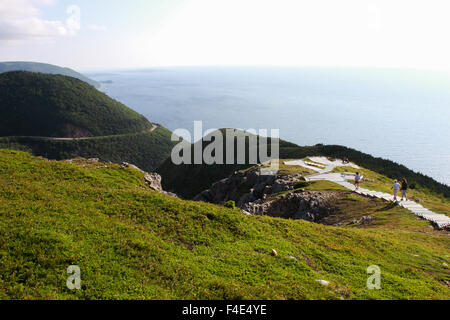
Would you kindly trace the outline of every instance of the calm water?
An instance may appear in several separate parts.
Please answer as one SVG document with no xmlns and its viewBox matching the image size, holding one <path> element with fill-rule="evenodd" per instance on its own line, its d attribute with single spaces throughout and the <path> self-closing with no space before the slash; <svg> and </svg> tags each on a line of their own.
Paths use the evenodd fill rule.
<svg viewBox="0 0 450 320">
<path fill-rule="evenodd" d="M 159 123 L 170 129 L 186 128 L 193 132 L 193 120 L 203 120 L 204 129 L 230 127 L 246 129 L 251 128 L 279 128 L 281 138 L 302 145 L 310 145 L 318 143 L 345 145 L 374 155 L 393 160 L 450 185 L 450 75 L 423 71 L 403 70 L 328 68 L 205 68 L 161 68 L 133 71 L 115 71 L 88 75 L 98 81 L 112 80 L 102 90 L 109 95 L 144 115 L 153 122 Z"/>
</svg>

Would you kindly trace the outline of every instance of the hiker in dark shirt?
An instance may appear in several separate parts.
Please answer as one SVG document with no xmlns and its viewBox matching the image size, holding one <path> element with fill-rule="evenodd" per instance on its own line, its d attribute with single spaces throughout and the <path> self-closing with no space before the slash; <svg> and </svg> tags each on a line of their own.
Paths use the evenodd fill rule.
<svg viewBox="0 0 450 320">
<path fill-rule="evenodd" d="M 408 200 L 407 196 L 408 184 L 406 178 L 403 178 L 402 180 L 401 189 L 401 193 L 402 197 L 401 200 L 402 202 L 404 197 L 405 198 L 407 202 Z"/>
</svg>

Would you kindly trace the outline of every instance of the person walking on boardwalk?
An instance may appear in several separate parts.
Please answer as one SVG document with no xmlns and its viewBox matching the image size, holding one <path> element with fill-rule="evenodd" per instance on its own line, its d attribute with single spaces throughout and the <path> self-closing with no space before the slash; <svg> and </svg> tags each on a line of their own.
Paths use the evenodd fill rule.
<svg viewBox="0 0 450 320">
<path fill-rule="evenodd" d="M 404 197 L 407 202 L 408 200 L 407 194 L 408 188 L 408 184 L 406 178 L 404 178 L 402 179 L 401 188 L 401 200 L 402 202 Z"/>
<path fill-rule="evenodd" d="M 392 185 L 391 189 L 393 189 L 394 201 L 397 201 L 397 195 L 400 188 L 400 183 L 399 185 L 398 180 L 395 180 L 393 185 Z"/>
<path fill-rule="evenodd" d="M 359 189 L 360 181 L 361 181 L 361 177 L 358 171 L 357 173 L 356 171 L 354 183 L 355 184 L 355 188 L 356 190 Z"/>
</svg>

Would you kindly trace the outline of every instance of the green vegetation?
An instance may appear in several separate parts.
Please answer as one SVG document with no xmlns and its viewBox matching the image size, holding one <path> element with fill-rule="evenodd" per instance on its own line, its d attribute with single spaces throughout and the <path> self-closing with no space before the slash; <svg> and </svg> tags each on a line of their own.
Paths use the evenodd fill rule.
<svg viewBox="0 0 450 320">
<path fill-rule="evenodd" d="M 327 191 L 325 190 L 332 191 L 332 190 L 339 191 L 348 191 L 348 189 L 333 182 L 329 181 L 324 181 L 320 180 L 318 181 L 311 181 L 307 187 L 303 188 L 303 189 L 308 190 L 312 190 Z"/>
<path fill-rule="evenodd" d="M 0 75 L 0 136 L 0 147 L 31 152 L 36 155 L 58 160 L 78 157 L 93 158 L 119 163 L 124 161 L 132 163 L 147 171 L 152 171 L 169 157 L 174 144 L 171 140 L 171 132 L 160 126 L 153 126 L 146 118 L 100 92 L 91 86 L 77 79 L 58 75 L 50 75 L 26 72 L 8 72 Z M 85 139 L 59 139 L 62 137 L 89 137 Z"/>
<path fill-rule="evenodd" d="M 201 192 L 209 188 L 215 182 L 227 177 L 237 170 L 244 170 L 255 165 L 249 163 L 249 154 L 256 152 L 255 154 L 259 154 L 259 148 L 249 148 L 249 136 L 254 137 L 259 145 L 259 136 L 253 136 L 239 130 L 235 130 L 236 136 L 234 139 L 234 163 L 237 163 L 237 151 L 238 139 L 245 138 L 245 148 L 246 152 L 244 162 L 246 164 L 226 164 L 200 165 L 194 164 L 194 152 L 195 146 L 191 144 L 191 164 L 187 164 L 175 165 L 169 157 L 156 171 L 163 177 L 163 187 L 165 190 L 172 191 L 185 198 L 191 199 Z M 279 145 L 282 154 L 284 149 L 292 147 L 296 145 L 281 139 Z M 223 163 L 226 163 L 226 156 L 225 147 L 227 144 L 227 138 L 224 133 L 226 129 L 221 129 L 224 138 Z M 269 153 L 271 149 L 271 139 L 268 139 L 266 143 Z M 196 142 L 196 144 L 202 143 L 202 151 L 210 142 Z M 259 155 L 256 162 L 260 162 Z"/>
<path fill-rule="evenodd" d="M 408 230 L 412 232 L 416 232 L 422 229 L 423 221 L 419 219 L 403 208 L 379 199 L 370 198 L 358 195 L 347 191 L 343 193 L 341 197 L 333 200 L 332 204 L 337 210 L 320 222 L 329 225 L 337 225 L 355 228 L 363 228 L 367 229 L 380 227 L 393 230 Z M 373 220 L 366 224 L 355 222 L 363 217 L 372 216 Z M 429 226 L 430 230 L 433 227 Z"/>
<path fill-rule="evenodd" d="M 81 81 L 69 77 L 26 72 L 9 72 L 0 75 L 0 136 L 0 147 L 16 150 L 0 150 L 0 299 L 377 299 L 447 299 L 450 293 L 449 255 L 450 239 L 447 231 L 434 231 L 427 221 L 421 220 L 403 208 L 352 194 L 338 185 L 325 181 L 298 183 L 295 187 L 299 189 L 337 192 L 343 195 L 336 202 L 337 211 L 327 222 L 346 221 L 345 227 L 333 227 L 306 222 L 244 215 L 231 200 L 225 207 L 183 200 L 150 190 L 141 172 L 106 162 L 91 162 L 80 159 L 72 162 L 50 161 L 44 158 L 31 156 L 28 152 L 51 159 L 94 158 L 117 163 L 126 160 L 150 172 L 167 159 L 158 170 L 162 175 L 164 188 L 190 198 L 235 171 L 252 167 L 247 153 L 244 165 L 173 165 L 169 157 L 174 143 L 170 141 L 171 132 L 162 127 L 153 127 L 147 119 Z M 449 187 L 397 164 L 339 146 L 300 147 L 285 141 L 280 141 L 280 153 L 283 158 L 301 158 L 313 155 L 345 157 L 367 168 L 362 173 L 370 179 L 365 187 L 384 191 L 392 178 L 406 177 L 417 186 L 409 195 L 423 201 L 424 205 L 437 212 L 449 213 Z M 68 265 L 79 265 L 82 273 L 82 290 L 70 291 L 66 286 Z M 376 264 L 382 269 L 382 290 L 366 289 L 367 267 Z M 280 174 L 311 175 L 311 170 L 280 164 Z M 351 222 L 367 214 L 375 216 L 371 224 L 360 224 Z M 44 137 L 90 137 L 86 139 L 52 139 Z M 330 281 L 329 287 L 318 283 L 318 278 Z M 240 191 L 245 192 L 250 187 L 243 184 Z M 271 256 L 272 249 L 276 249 L 278 256 Z M 248 151 L 249 137 L 245 141 Z"/>
<path fill-rule="evenodd" d="M 53 137 L 80 137 L 101 136 L 141 132 L 151 129 L 151 124 L 146 118 L 97 90 L 88 84 L 77 79 L 60 75 L 52 75 L 19 71 L 0 74 L 0 136 L 30 136 Z"/>
<path fill-rule="evenodd" d="M 297 166 L 285 165 L 284 162 L 289 161 L 295 159 L 291 159 L 287 160 L 279 160 L 278 159 L 279 167 L 279 172 L 277 172 L 281 175 L 291 175 L 298 174 L 302 176 L 305 176 L 310 175 L 315 173 L 315 171 L 310 169 L 305 168 L 301 166 Z M 273 160 L 273 161 L 277 161 L 277 160 Z"/>
<path fill-rule="evenodd" d="M 171 140 L 171 132 L 163 127 L 158 127 L 154 131 L 150 132 L 135 133 L 105 137 L 98 137 L 81 140 L 54 140 L 34 138 L 0 138 L 0 147 L 18 150 L 29 151 L 36 155 L 51 159 L 61 160 L 79 157 L 90 158 L 98 158 L 103 161 L 110 161 L 115 163 L 128 162 L 133 164 L 148 172 L 152 171 L 156 168 L 169 157 L 174 144 Z"/>
<path fill-rule="evenodd" d="M 419 186 L 415 186 L 415 188 L 409 188 L 408 193 L 408 199 L 418 202 L 432 211 L 450 216 L 450 198 L 438 193 L 433 192 L 426 188 Z M 365 168 L 356 169 L 351 167 L 344 166 L 337 167 L 330 172 L 343 173 L 352 173 L 359 172 L 364 178 L 360 186 L 366 189 L 388 193 L 392 193 L 392 188 L 393 180 L 381 174 Z M 318 181 L 301 181 L 294 184 L 294 190 L 337 191 L 344 191 L 348 192 L 348 189 L 335 183 L 323 179 Z M 289 166 L 282 164 L 280 167 L 279 175 L 290 174 L 290 175 L 299 174 L 303 177 L 315 173 L 300 166 Z M 351 193 L 348 197 L 355 201 L 361 200 L 361 197 Z M 281 194 L 285 194 L 292 191 L 287 191 L 271 196 L 276 197 Z M 282 159 L 278 162 L 283 163 L 290 160 Z M 253 170 L 257 167 L 251 167 L 245 170 Z M 400 181 L 402 176 L 394 178 Z M 306 161 L 309 159 L 301 159 Z M 250 185 L 247 189 L 251 188 Z"/>
<path fill-rule="evenodd" d="M 236 208 L 235 201 L 231 200 L 227 201 L 224 205 L 224 207 L 232 209 L 235 209 Z"/>
<path fill-rule="evenodd" d="M 450 274 L 448 270 L 450 241 L 447 233 L 429 229 L 429 223 L 397 207 L 379 211 L 379 219 L 369 226 L 333 227 L 301 221 L 286 220 L 260 216 L 246 216 L 237 209 L 230 209 L 210 204 L 185 201 L 152 191 L 145 185 L 142 173 L 113 164 L 56 162 L 34 157 L 24 152 L 0 150 L 0 299 L 448 299 Z M 82 290 L 70 291 L 66 286 L 68 265 L 77 265 L 81 267 Z M 382 272 L 382 290 L 366 289 L 367 269 L 369 265 L 378 265 Z M 331 281 L 327 287 L 317 283 L 317 279 Z M 271 256 L 271 249 L 277 249 L 278 256 Z"/>
<path fill-rule="evenodd" d="M 68 76 L 79 79 L 97 88 L 101 87 L 99 83 L 71 69 L 57 66 L 49 64 L 32 62 L 0 62 L 0 73 L 8 72 L 13 71 L 25 71 L 42 73 L 49 74 L 57 74 L 61 75 Z"/>
<path fill-rule="evenodd" d="M 450 198 L 445 197 L 441 194 L 433 192 L 427 188 L 421 186 L 417 186 L 413 189 L 409 188 L 408 193 L 408 199 L 411 200 L 422 203 L 425 207 L 437 213 L 445 214 L 450 216 Z M 361 186 L 367 189 L 388 193 L 392 193 L 391 187 L 393 183 L 393 180 L 379 173 L 364 168 L 356 169 L 349 167 L 338 167 L 333 170 L 333 172 L 354 172 L 359 171 L 364 177 Z M 394 179 L 401 180 L 402 176 L 398 176 Z"/>
<path fill-rule="evenodd" d="M 313 146 L 284 148 L 282 154 L 280 155 L 282 158 L 299 159 L 310 156 L 323 156 L 342 159 L 346 157 L 351 161 L 363 167 L 381 174 L 392 179 L 396 179 L 399 177 L 406 177 L 411 183 L 415 183 L 417 187 L 420 187 L 426 189 L 430 192 L 443 195 L 447 198 L 450 198 L 450 186 L 440 183 L 429 177 L 420 173 L 415 172 L 402 165 L 389 160 L 376 157 L 370 155 L 347 147 L 335 145 L 325 145 L 320 144 Z"/>
<path fill-rule="evenodd" d="M 341 158 L 348 157 L 350 161 L 368 169 L 379 173 L 391 179 L 397 179 L 400 177 L 404 177 L 417 188 L 422 190 L 426 193 L 439 194 L 450 199 L 450 187 L 438 182 L 431 178 L 420 173 L 415 172 L 402 165 L 396 163 L 392 161 L 374 157 L 356 150 L 342 146 L 330 145 L 300 146 L 281 140 L 280 143 L 280 158 L 285 159 L 301 159 L 313 156 L 324 156 L 332 158 Z M 202 191 L 207 189 L 215 182 L 227 177 L 235 171 L 249 168 L 254 165 L 248 163 L 241 165 L 186 165 L 176 166 L 168 159 L 158 170 L 166 179 L 164 183 L 164 187 L 177 193 L 187 198 L 192 198 Z M 298 173 L 304 175 L 315 172 L 304 168 L 280 164 L 281 173 L 290 174 Z"/>
</svg>

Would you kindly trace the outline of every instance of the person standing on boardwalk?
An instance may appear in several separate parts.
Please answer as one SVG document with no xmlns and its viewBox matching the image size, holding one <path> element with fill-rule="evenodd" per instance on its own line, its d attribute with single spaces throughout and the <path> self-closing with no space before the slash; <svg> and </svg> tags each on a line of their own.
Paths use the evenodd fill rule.
<svg viewBox="0 0 450 320">
<path fill-rule="evenodd" d="M 360 172 L 356 172 L 354 183 L 355 184 L 355 188 L 356 190 L 359 189 L 360 181 L 361 181 L 361 177 L 359 173 Z"/>
<path fill-rule="evenodd" d="M 398 180 L 395 180 L 393 186 L 390 188 L 393 189 L 394 199 L 394 201 L 397 201 L 397 195 L 400 188 L 400 183 L 399 185 Z"/>
<path fill-rule="evenodd" d="M 401 190 L 401 201 L 403 201 L 403 198 L 405 198 L 407 202 L 408 201 L 407 192 L 408 188 L 408 184 L 406 178 L 404 178 L 402 179 Z"/>
</svg>

